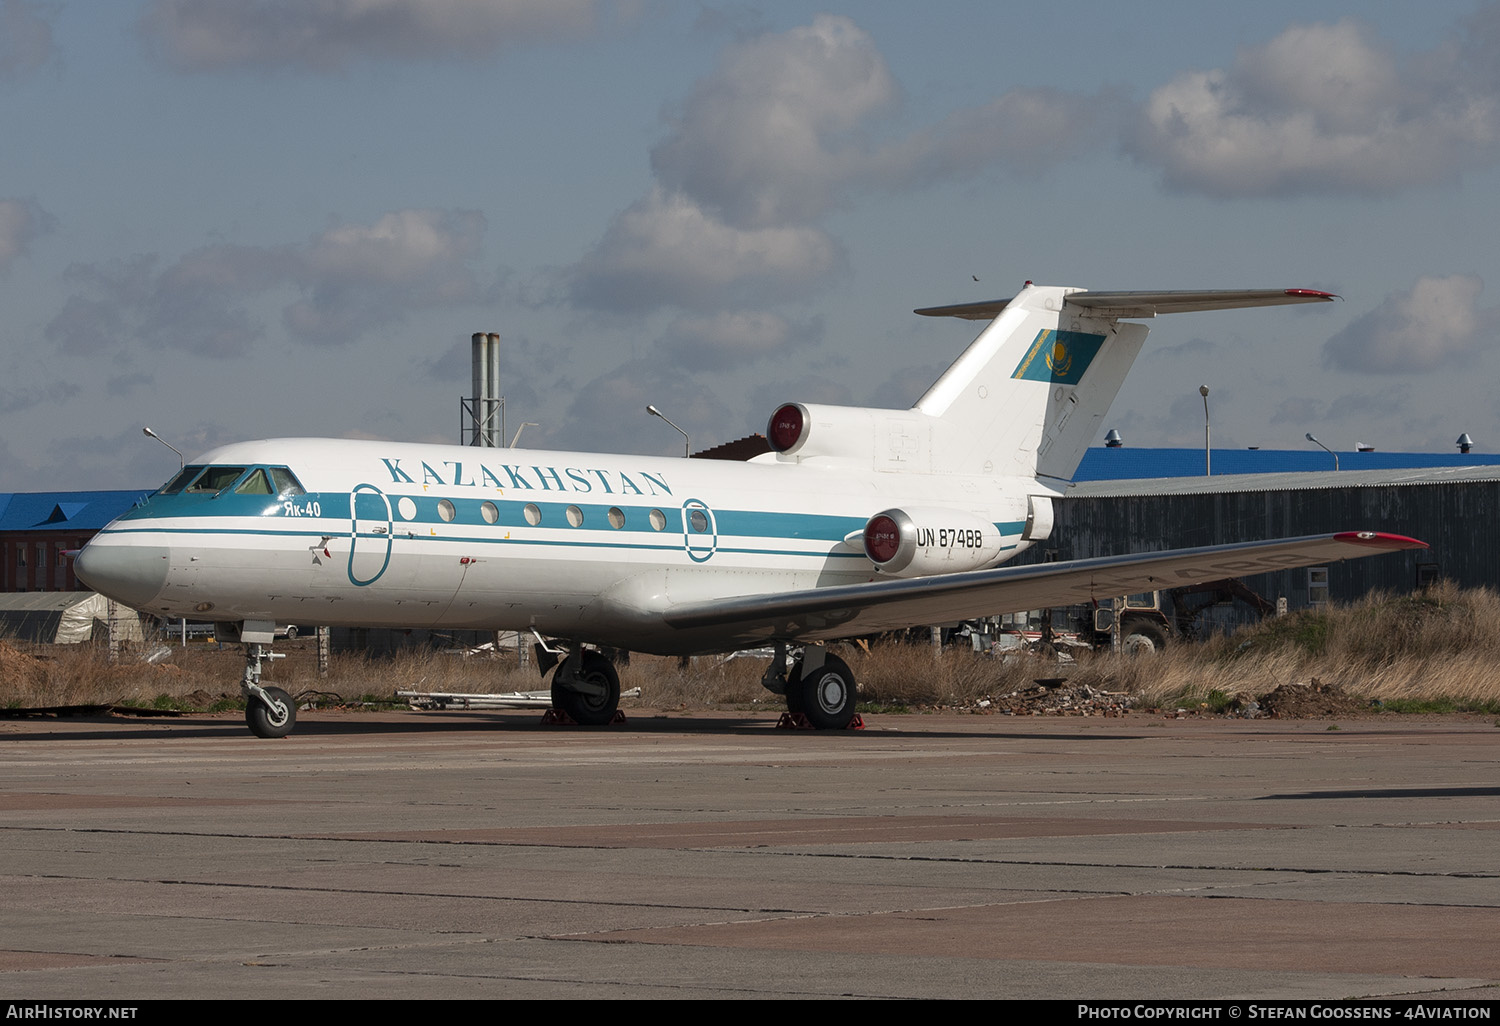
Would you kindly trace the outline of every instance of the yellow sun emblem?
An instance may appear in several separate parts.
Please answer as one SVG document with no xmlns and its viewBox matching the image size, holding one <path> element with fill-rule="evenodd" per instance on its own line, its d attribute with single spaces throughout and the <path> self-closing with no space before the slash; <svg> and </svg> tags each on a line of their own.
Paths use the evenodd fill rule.
<svg viewBox="0 0 1500 1026">
<path fill-rule="evenodd" d="M 1054 342 L 1050 352 L 1046 359 L 1046 363 L 1050 371 L 1055 375 L 1065 377 L 1068 373 L 1071 366 L 1072 357 L 1064 343 L 1059 340 Z"/>
</svg>

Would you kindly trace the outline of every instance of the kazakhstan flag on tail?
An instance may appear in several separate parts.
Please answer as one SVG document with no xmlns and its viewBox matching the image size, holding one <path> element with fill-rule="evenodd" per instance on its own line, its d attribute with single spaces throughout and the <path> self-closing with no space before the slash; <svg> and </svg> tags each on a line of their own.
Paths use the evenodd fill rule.
<svg viewBox="0 0 1500 1026">
<path fill-rule="evenodd" d="M 1076 385 L 1104 343 L 1106 336 L 1072 331 L 1045 329 L 1039 332 L 1035 340 L 1012 374 L 1012 378 Z"/>
</svg>

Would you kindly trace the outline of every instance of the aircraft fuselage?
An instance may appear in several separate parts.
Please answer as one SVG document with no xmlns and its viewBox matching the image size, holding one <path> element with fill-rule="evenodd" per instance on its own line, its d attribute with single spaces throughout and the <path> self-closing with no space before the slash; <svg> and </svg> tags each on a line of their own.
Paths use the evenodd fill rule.
<svg viewBox="0 0 1500 1026">
<path fill-rule="evenodd" d="M 1040 492 L 1036 479 L 880 472 L 814 461 L 745 463 L 330 439 L 281 439 L 231 444 L 203 455 L 194 464 L 222 469 L 223 488 L 158 492 L 99 534 L 81 557 L 80 572 L 105 591 L 118 577 L 131 604 L 161 616 L 329 625 L 527 630 L 634 650 L 670 654 L 726 648 L 724 635 L 668 629 L 657 614 L 674 604 L 867 582 L 882 576 L 864 552 L 863 532 L 871 516 L 893 506 L 935 506 L 953 510 L 957 519 L 924 528 L 933 547 L 950 550 L 989 544 L 980 561 L 993 566 L 1023 549 L 1029 496 Z M 258 469 L 289 469 L 305 492 L 273 494 L 246 490 Z M 994 529 L 985 536 L 967 526 L 977 519 Z"/>
</svg>

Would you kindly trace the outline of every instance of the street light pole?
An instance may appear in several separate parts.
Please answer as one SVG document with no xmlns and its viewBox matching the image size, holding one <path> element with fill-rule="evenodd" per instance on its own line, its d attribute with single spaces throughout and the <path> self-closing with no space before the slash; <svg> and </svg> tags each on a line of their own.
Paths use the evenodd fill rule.
<svg viewBox="0 0 1500 1026">
<path fill-rule="evenodd" d="M 185 459 L 182 452 L 175 447 L 168 443 L 158 435 L 149 427 L 143 427 L 143 434 L 148 437 L 154 438 L 170 449 L 179 456 L 179 466 L 181 470 L 185 465 Z"/>
<path fill-rule="evenodd" d="M 1211 456 L 1209 411 L 1207 398 L 1210 391 L 1207 385 L 1200 385 L 1199 392 L 1203 399 L 1205 415 L 1205 476 L 1211 476 Z"/>
<path fill-rule="evenodd" d="M 1308 441 L 1312 442 L 1322 448 L 1334 458 L 1336 473 L 1340 468 L 1338 455 L 1316 438 L 1309 431 L 1305 436 Z"/>
<path fill-rule="evenodd" d="M 686 459 L 690 454 L 690 439 L 688 433 L 682 429 L 662 413 L 653 405 L 648 405 L 647 410 L 648 414 L 660 418 L 684 436 L 684 455 Z"/>
</svg>

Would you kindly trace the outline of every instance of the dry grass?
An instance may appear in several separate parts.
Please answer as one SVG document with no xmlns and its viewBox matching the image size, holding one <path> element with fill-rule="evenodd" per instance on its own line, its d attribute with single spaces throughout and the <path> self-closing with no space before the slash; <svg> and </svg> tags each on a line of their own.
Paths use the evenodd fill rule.
<svg viewBox="0 0 1500 1026">
<path fill-rule="evenodd" d="M 882 707 L 972 706 L 982 699 L 1021 690 L 1038 678 L 1065 676 L 1103 690 L 1130 693 L 1148 705 L 1192 704 L 1212 698 L 1260 696 L 1284 684 L 1317 678 L 1362 698 L 1411 703 L 1445 702 L 1463 708 L 1500 710 L 1500 595 L 1486 589 L 1464 590 L 1441 586 L 1412 596 L 1373 595 L 1353 605 L 1288 615 L 1198 645 L 1178 644 L 1156 657 L 1085 655 L 1071 666 L 1027 655 L 996 659 L 953 648 L 938 656 L 927 645 L 836 646 L 860 680 L 862 701 Z M 237 697 L 243 658 L 237 651 L 203 644 L 171 649 L 169 657 L 152 665 L 133 652 L 111 665 L 101 647 L 30 645 L 0 641 L 0 707 L 29 708 L 86 704 L 177 702 L 194 707 Z M 318 691 L 350 701 L 369 697 L 389 699 L 398 690 L 469 692 L 536 691 L 547 687 L 534 666 L 519 667 L 515 656 L 462 658 L 451 654 L 417 650 L 381 660 L 346 654 L 334 657 L 329 677 L 317 677 L 314 641 L 301 639 L 278 647 L 289 655 L 268 668 L 266 678 L 296 693 Z M 777 702 L 760 684 L 761 660 L 696 657 L 685 669 L 674 659 L 636 655 L 621 671 L 622 688 L 642 688 L 641 704 L 672 709 Z"/>
</svg>

